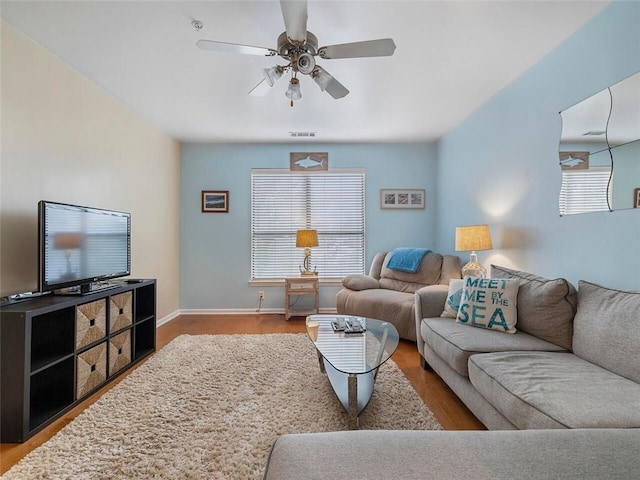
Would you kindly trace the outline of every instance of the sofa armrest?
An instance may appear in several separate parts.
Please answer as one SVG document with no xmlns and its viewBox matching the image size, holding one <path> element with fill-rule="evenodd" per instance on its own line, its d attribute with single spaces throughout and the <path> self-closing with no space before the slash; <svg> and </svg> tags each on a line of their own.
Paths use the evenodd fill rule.
<svg viewBox="0 0 640 480">
<path fill-rule="evenodd" d="M 419 320 L 426 318 L 439 317 L 443 312 L 448 292 L 448 285 L 429 285 L 421 288 L 415 292 L 416 306 L 416 315 L 419 316 Z"/>
<path fill-rule="evenodd" d="M 371 289 L 375 289 L 379 288 L 379 281 L 371 276 L 359 274 L 351 274 L 344 277 L 342 281 L 342 284 L 345 288 L 356 291 Z"/>
<path fill-rule="evenodd" d="M 421 288 L 415 292 L 415 312 L 416 334 L 418 350 L 422 353 L 424 342 L 420 333 L 422 318 L 428 318 L 439 317 L 443 312 L 448 292 L 448 285 L 429 285 Z"/>
</svg>

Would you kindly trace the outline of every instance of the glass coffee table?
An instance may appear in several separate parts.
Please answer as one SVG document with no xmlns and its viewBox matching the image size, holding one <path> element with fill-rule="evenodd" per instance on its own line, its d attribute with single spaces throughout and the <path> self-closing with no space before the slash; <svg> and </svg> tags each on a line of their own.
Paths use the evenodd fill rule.
<svg viewBox="0 0 640 480">
<path fill-rule="evenodd" d="M 378 368 L 391 357 L 399 344 L 399 336 L 395 327 L 390 323 L 374 319 L 344 315 L 309 315 L 306 320 L 307 333 L 316 347 L 321 371 L 326 374 L 335 393 L 347 412 L 351 428 L 358 428 L 359 416 L 371 398 Z M 360 333 L 346 333 L 342 331 L 335 331 L 332 326 L 333 322 L 345 323 L 355 320 L 366 329 Z"/>
</svg>

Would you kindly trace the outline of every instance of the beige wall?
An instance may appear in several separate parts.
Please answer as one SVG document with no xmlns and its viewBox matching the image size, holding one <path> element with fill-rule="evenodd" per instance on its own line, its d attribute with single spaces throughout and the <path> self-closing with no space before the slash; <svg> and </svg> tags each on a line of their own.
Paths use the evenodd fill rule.
<svg viewBox="0 0 640 480">
<path fill-rule="evenodd" d="M 178 310 L 179 254 L 179 144 L 167 135 L 148 124 L 118 101 L 3 21 L 1 25 L 0 185 L 0 296 L 37 289 L 37 202 L 42 199 L 132 212 L 132 276 L 158 279 L 158 317 L 162 318 Z"/>
</svg>

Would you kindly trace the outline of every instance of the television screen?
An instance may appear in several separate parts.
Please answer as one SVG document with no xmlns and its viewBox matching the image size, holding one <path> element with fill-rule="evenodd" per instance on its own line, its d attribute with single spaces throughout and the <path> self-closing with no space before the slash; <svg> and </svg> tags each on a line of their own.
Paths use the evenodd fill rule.
<svg viewBox="0 0 640 480">
<path fill-rule="evenodd" d="M 83 286 L 83 291 L 90 291 L 88 287 L 92 282 L 130 275 L 130 214 L 126 213 L 45 201 L 40 201 L 39 209 L 39 291 L 44 292 L 79 285 Z"/>
</svg>

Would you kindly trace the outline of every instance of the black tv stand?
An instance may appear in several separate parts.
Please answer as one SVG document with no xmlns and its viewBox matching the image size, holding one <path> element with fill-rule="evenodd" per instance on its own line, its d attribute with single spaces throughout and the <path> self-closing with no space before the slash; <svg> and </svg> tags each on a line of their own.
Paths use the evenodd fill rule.
<svg viewBox="0 0 640 480">
<path fill-rule="evenodd" d="M 156 281 L 149 279 L 134 285 L 115 283 L 105 292 L 93 291 L 86 295 L 44 295 L 17 303 L 3 304 L 0 308 L 0 442 L 5 443 L 23 442 L 125 371 L 155 351 L 156 343 Z"/>
</svg>

